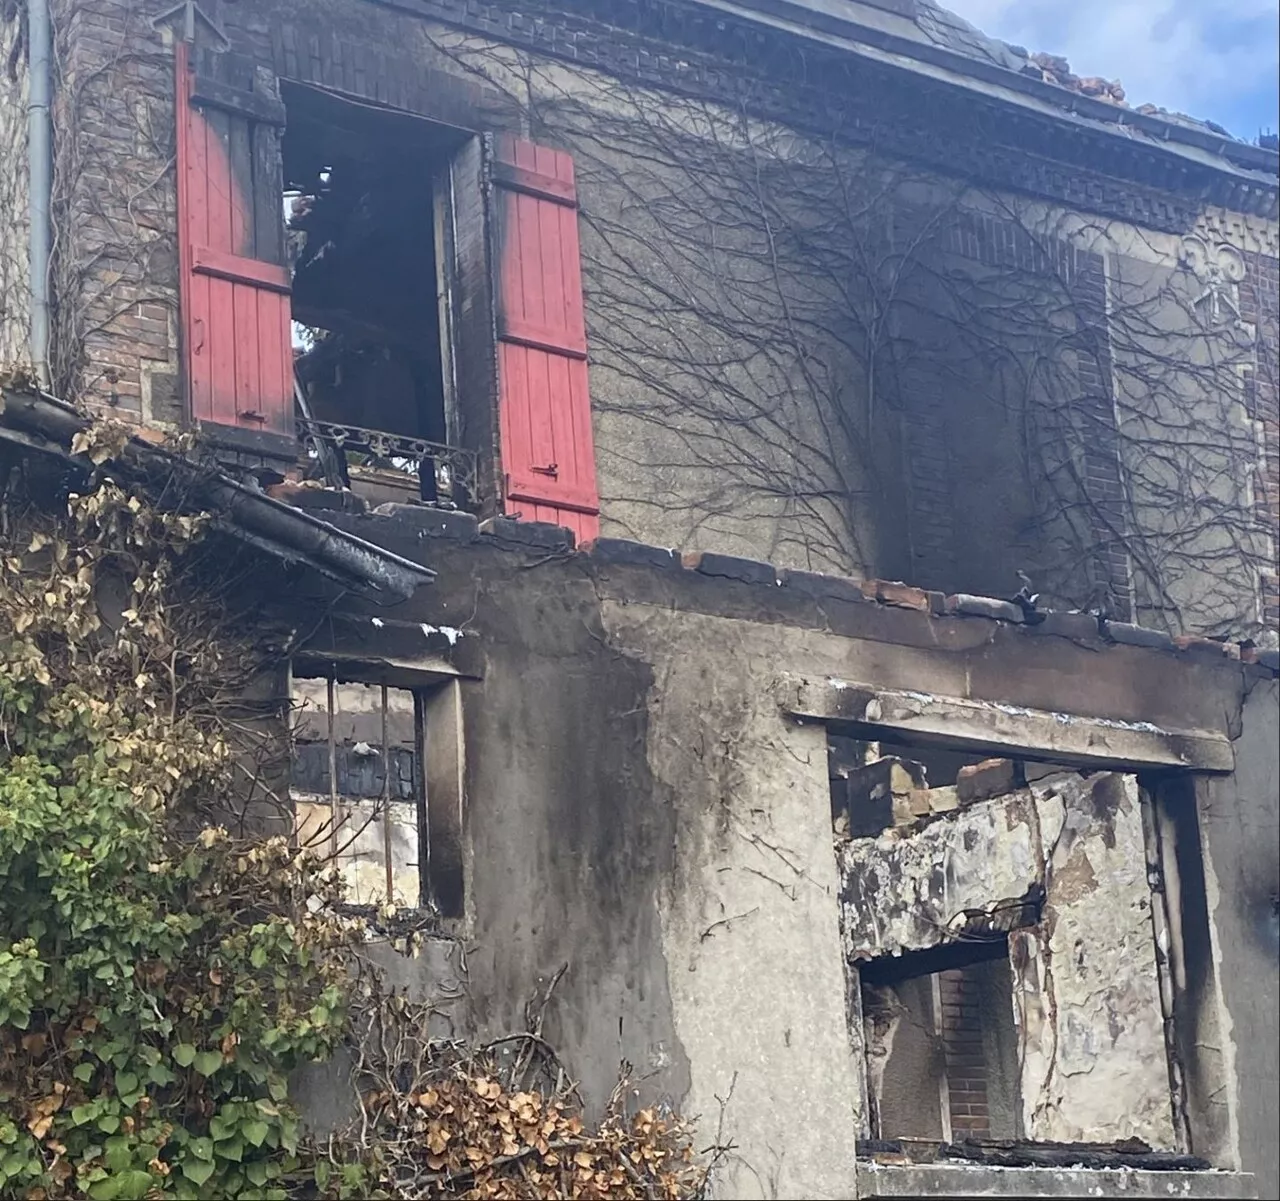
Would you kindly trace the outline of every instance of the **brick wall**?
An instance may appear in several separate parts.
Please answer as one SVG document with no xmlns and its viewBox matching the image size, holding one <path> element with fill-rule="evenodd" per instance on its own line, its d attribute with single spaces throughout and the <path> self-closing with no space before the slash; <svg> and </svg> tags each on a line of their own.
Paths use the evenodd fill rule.
<svg viewBox="0 0 1280 1201">
<path fill-rule="evenodd" d="M 177 326 L 178 288 L 176 242 L 174 80 L 173 54 L 149 23 L 149 7 L 134 0 L 55 0 L 56 57 L 61 70 L 54 114 L 58 151 L 55 182 L 55 390 L 91 402 L 127 422 L 176 421 L 180 415 Z"/>
<path fill-rule="evenodd" d="M 987 1064 L 983 1038 L 981 997 L 976 982 L 970 978 L 969 969 L 959 968 L 939 973 L 942 1014 L 942 1035 L 946 1059 L 949 1105 L 953 1140 L 960 1141 L 968 1137 L 987 1138 L 991 1135 L 988 1096 Z"/>
<path fill-rule="evenodd" d="M 1132 614 L 1129 554 L 1126 543 L 1127 520 L 1114 397 L 1113 366 L 1107 310 L 1107 283 L 1102 255 L 1078 251 L 1071 283 L 1077 322 L 1077 367 L 1080 390 L 1078 405 L 1083 425 L 1083 485 L 1094 544 L 1091 557 L 1094 593 L 1103 600 L 1111 616 L 1127 622 Z"/>
<path fill-rule="evenodd" d="M 1260 424 L 1262 439 L 1262 469 L 1255 478 L 1255 500 L 1261 521 L 1271 537 L 1272 563 L 1261 573 L 1260 586 L 1263 623 L 1273 632 L 1280 627 L 1280 571 L 1274 558 L 1280 551 L 1280 377 L 1280 260 L 1277 256 L 1254 252 L 1245 255 L 1246 275 L 1240 290 L 1241 318 L 1254 325 L 1257 333 L 1256 364 L 1246 386 L 1246 402 L 1251 418 Z"/>
<path fill-rule="evenodd" d="M 956 533 L 954 519 L 953 491 L 956 486 L 955 463 L 948 444 L 944 406 L 948 402 L 939 386 L 911 390 L 906 399 L 903 438 L 906 468 L 906 482 L 910 510 L 911 584 L 953 592 L 956 587 Z"/>
</svg>

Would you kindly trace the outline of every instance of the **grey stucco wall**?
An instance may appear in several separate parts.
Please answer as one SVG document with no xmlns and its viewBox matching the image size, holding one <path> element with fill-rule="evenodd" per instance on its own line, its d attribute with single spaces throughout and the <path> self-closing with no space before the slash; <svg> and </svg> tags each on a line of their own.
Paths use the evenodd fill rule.
<svg viewBox="0 0 1280 1201">
<path fill-rule="evenodd" d="M 964 617 L 945 618 L 856 600 L 820 599 L 770 578 L 750 583 L 677 566 L 635 565 L 489 534 L 468 542 L 426 536 L 431 517 L 335 517 L 342 526 L 438 569 L 437 581 L 406 603 L 376 611 L 346 602 L 317 631 L 310 651 L 339 650 L 385 664 L 386 673 L 449 670 L 461 673 L 466 744 L 466 915 L 454 931 L 467 942 L 470 1008 L 479 1037 L 505 1034 L 535 1019 L 548 981 L 565 968 L 545 1007 L 543 1029 L 598 1112 L 627 1059 L 641 1100 L 668 1100 L 697 1121 L 700 1134 L 737 1143 L 717 1182 L 717 1196 L 840 1197 L 853 1195 L 861 1080 L 847 1020 L 824 728 L 785 716 L 774 685 L 788 673 L 838 678 L 1187 729 L 1215 729 L 1238 707 L 1244 678 L 1240 663 L 1113 645 Z M 1092 834 L 1063 836 L 1059 882 L 1081 881 L 1080 844 L 1101 887 L 1069 903 L 1103 897 L 1112 875 L 1134 889 L 1145 861 L 1127 832 L 1114 849 Z M 1084 1022 L 1064 1042 L 1075 1061 L 1094 1052 L 1116 949 L 1111 943 L 1071 992 Z M 1102 931 L 1149 946 L 1150 913 L 1123 907 L 1090 918 Z M 1120 805 L 1120 826 L 1129 832 L 1135 812 Z M 1058 961 L 1072 961 L 1074 947 L 1057 946 Z"/>
<path fill-rule="evenodd" d="M 659 895 L 671 871 L 679 798 L 652 774 L 645 756 L 654 668 L 605 644 L 586 580 L 545 589 L 536 581 L 519 605 L 497 584 L 481 584 L 470 616 L 483 659 L 484 681 L 462 686 L 467 766 L 466 817 L 470 984 L 478 1029 L 496 1035 L 525 1027 L 553 976 L 566 968 L 545 1009 L 547 1039 L 570 1052 L 575 1076 L 596 1113 L 612 1090 L 626 1060 L 644 1097 L 678 1103 L 687 1091 L 689 1068 L 672 1015 L 671 983 L 662 945 Z"/>
<path fill-rule="evenodd" d="M 1247 697 L 1235 746 L 1237 767 L 1234 776 L 1204 783 L 1197 791 L 1214 962 L 1221 995 L 1220 1037 L 1223 1041 L 1230 1087 L 1231 1132 L 1238 1145 L 1240 1168 L 1257 1176 L 1260 1198 L 1280 1194 L 1280 1155 L 1276 1134 L 1280 1113 L 1280 944 L 1275 905 L 1280 888 L 1280 716 L 1276 680 L 1258 682 Z"/>
<path fill-rule="evenodd" d="M 852 1134 L 857 1118 L 857 1088 L 846 1017 L 836 906 L 824 729 L 786 722 L 769 692 L 777 655 L 788 656 L 787 631 L 621 604 L 605 604 L 604 627 L 619 649 L 655 664 L 655 687 L 645 700 L 650 722 L 645 754 L 656 779 L 673 799 L 677 820 L 672 871 L 661 887 L 662 940 L 677 1034 L 691 1065 L 687 1109 L 709 1124 L 721 1119 L 736 1148 L 714 1186 L 722 1197 L 842 1197 L 854 1187 Z"/>
<path fill-rule="evenodd" d="M 1239 289 L 1220 279 L 1209 289 L 1201 262 L 1199 274 L 1177 258 L 1184 244 L 1176 242 L 1158 247 L 1139 241 L 1107 255 L 1115 368 L 1114 396 L 1131 524 L 1145 536 L 1149 551 L 1132 563 L 1137 622 L 1175 632 L 1208 630 L 1259 637 L 1260 617 L 1258 571 L 1274 557 L 1273 535 L 1260 521 L 1254 498 L 1266 488 L 1260 470 L 1258 413 L 1249 411 L 1245 370 L 1256 370 L 1256 330 L 1239 320 Z M 1204 253 L 1230 255 L 1224 244 L 1212 240 Z"/>
</svg>

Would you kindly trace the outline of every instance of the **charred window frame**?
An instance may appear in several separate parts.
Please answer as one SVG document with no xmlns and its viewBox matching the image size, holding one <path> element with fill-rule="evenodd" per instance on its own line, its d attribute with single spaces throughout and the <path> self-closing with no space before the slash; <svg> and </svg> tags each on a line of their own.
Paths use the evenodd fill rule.
<svg viewBox="0 0 1280 1201">
<path fill-rule="evenodd" d="M 462 839 L 464 762 L 460 686 L 456 679 L 420 680 L 387 679 L 361 668 L 305 662 L 295 663 L 291 692 L 295 718 L 291 780 L 296 839 L 339 866 L 347 883 L 350 901 L 360 909 L 376 909 L 389 903 L 399 908 L 427 908 L 444 918 L 462 918 L 466 906 Z"/>
<path fill-rule="evenodd" d="M 1134 726 L 1124 742 L 1134 755 L 1116 754 L 1118 722 L 1080 717 L 1065 735 L 1053 713 L 1020 710 L 1021 729 L 1011 730 L 1003 706 L 933 696 L 921 717 L 918 694 L 880 692 L 834 680 L 824 691 L 785 682 L 782 708 L 801 722 L 819 721 L 827 731 L 832 816 L 837 849 L 861 838 L 877 848 L 912 837 L 965 805 L 1055 788 L 1049 777 L 1118 782 L 1139 804 L 1138 830 L 1129 818 L 1127 839 L 1139 845 L 1126 859 L 1145 873 L 1150 909 L 1150 944 L 1158 986 L 1153 1017 L 1162 1022 L 1166 1085 L 1147 1097 L 1168 1096 L 1172 1121 L 1171 1149 L 1153 1151 L 1140 1142 L 1070 1144 L 1029 1140 L 1017 1122 L 1028 1111 L 997 1073 L 1028 1087 L 1025 1071 L 1010 1072 L 1008 1028 L 992 1031 L 981 1012 L 993 996 L 1007 996 L 1005 977 L 1039 971 L 1043 925 L 1036 912 L 1054 893 L 1027 894 L 956 914 L 957 928 L 938 915 L 936 920 L 966 936 L 923 951 L 876 952 L 877 938 L 860 937 L 862 952 L 847 943 L 846 978 L 851 1040 L 864 1065 L 859 1152 L 893 1164 L 911 1160 L 913 1137 L 899 1130 L 894 1142 L 892 1113 L 868 1114 L 867 1092 L 878 1066 L 866 1054 L 865 1008 L 885 1010 L 885 985 L 914 994 L 887 1006 L 891 1020 L 898 1005 L 931 1033 L 937 1121 L 926 1142 L 938 1143 L 938 1131 L 959 1141 L 943 1151 L 950 1159 L 1007 1166 L 1060 1167 L 1069 1162 L 1089 1167 L 1187 1171 L 1239 1167 L 1218 1107 L 1207 1100 L 1229 1085 L 1227 1071 L 1216 1052 L 1218 1006 L 1194 796 L 1232 763 L 1224 734 L 1174 735 L 1153 726 Z M 1014 1000 L 1015 1030 L 1026 1028 L 1025 997 Z M 982 1087 L 951 1087 L 956 1084 L 986 1086 L 986 1113 L 968 1099 Z M 1020 1034 L 1014 1069 L 1023 1069 L 1025 1052 Z M 846 900 L 852 877 L 842 880 L 842 927 Z M 1088 949 L 1087 935 L 1063 961 Z M 901 724 L 885 717 L 894 709 L 905 715 Z M 993 1076 L 1001 1086 L 992 1097 Z"/>
<path fill-rule="evenodd" d="M 351 98 L 307 83 L 282 80 L 280 90 L 287 116 L 281 141 L 288 255 L 293 281 L 294 352 L 298 379 L 299 430 L 315 475 L 336 486 L 350 486 L 376 502 L 401 501 L 464 509 L 476 509 L 485 496 L 478 474 L 478 441 L 459 401 L 458 363 L 468 361 L 469 349 L 461 332 L 477 299 L 459 291 L 473 286 L 460 269 L 457 218 L 463 173 L 479 136 L 402 110 Z"/>
</svg>

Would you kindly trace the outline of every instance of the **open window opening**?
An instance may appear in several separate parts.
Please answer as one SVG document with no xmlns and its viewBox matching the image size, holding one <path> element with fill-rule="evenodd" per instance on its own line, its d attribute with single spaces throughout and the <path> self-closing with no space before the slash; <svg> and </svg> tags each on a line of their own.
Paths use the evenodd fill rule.
<svg viewBox="0 0 1280 1201">
<path fill-rule="evenodd" d="M 461 917 L 463 902 L 461 843 L 461 732 L 456 680 L 410 689 L 352 678 L 353 673 L 330 670 L 310 677 L 305 665 L 295 671 L 292 695 L 294 716 L 291 794 L 295 809 L 296 842 L 336 864 L 344 879 L 347 903 L 356 911 L 429 910 L 442 917 Z"/>
<path fill-rule="evenodd" d="M 449 444 L 457 439 L 452 414 L 452 349 L 448 299 L 450 162 L 467 135 L 455 129 L 389 109 L 356 102 L 302 84 L 281 85 L 288 117 L 282 142 L 288 257 L 292 275 L 292 311 L 299 422 L 313 477 L 351 489 L 373 502 L 425 503 L 447 507 L 472 507 L 475 499 L 475 457 Z"/>
<path fill-rule="evenodd" d="M 880 731 L 833 723 L 828 735 L 834 845 L 841 890 L 840 920 L 848 983 L 850 1035 L 862 1058 L 864 1103 L 859 1129 L 860 1153 L 885 1164 L 950 1162 L 1008 1167 L 1090 1167 L 1192 1172 L 1211 1166 L 1191 1148 L 1182 1119 L 1185 1053 L 1175 1019 L 1178 971 L 1170 954 L 1169 911 L 1161 879 L 1152 796 L 1132 772 L 1019 757 L 989 758 L 990 750 L 877 739 Z"/>
<path fill-rule="evenodd" d="M 860 972 L 860 993 L 868 1100 L 868 1125 L 874 1141 L 919 1140 L 949 1143 L 971 1140 L 1016 1140 L 1022 1137 L 1017 1034 L 1014 1021 L 1014 984 L 1008 961 L 1008 934 L 997 932 L 962 947 L 948 957 L 952 966 L 931 968 L 929 952 L 865 964 Z"/>
</svg>

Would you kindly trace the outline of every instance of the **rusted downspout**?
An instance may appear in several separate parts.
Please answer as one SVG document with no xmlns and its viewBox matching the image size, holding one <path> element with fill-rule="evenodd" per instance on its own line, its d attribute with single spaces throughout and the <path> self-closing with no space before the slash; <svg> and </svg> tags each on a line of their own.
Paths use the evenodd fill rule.
<svg viewBox="0 0 1280 1201">
<path fill-rule="evenodd" d="M 50 273 L 52 165 L 51 102 L 51 37 L 49 0 L 28 0 L 28 180 L 29 202 L 30 344 L 32 365 L 40 385 L 47 388 L 51 383 L 49 361 L 50 327 L 49 277 Z"/>
</svg>

